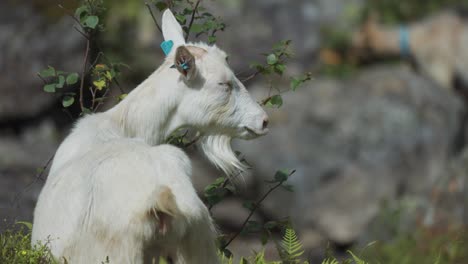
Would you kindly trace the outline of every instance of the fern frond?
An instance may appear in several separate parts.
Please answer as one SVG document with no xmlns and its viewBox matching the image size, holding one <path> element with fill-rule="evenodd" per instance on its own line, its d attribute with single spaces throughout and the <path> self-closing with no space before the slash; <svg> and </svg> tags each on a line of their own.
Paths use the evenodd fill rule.
<svg viewBox="0 0 468 264">
<path fill-rule="evenodd" d="M 328 258 L 326 259 L 321 263 L 324 264 L 339 264 L 339 263 L 336 259 L 332 258 Z"/>
<path fill-rule="evenodd" d="M 346 251 L 351 255 L 353 259 L 356 264 L 368 264 L 368 263 L 358 257 L 352 252 L 350 250 Z"/>
<path fill-rule="evenodd" d="M 301 243 L 298 239 L 296 233 L 293 229 L 288 227 L 285 231 L 282 242 L 281 243 L 282 249 L 283 249 L 287 259 L 287 261 L 298 261 L 299 257 L 303 255 L 304 251 Z"/>
</svg>

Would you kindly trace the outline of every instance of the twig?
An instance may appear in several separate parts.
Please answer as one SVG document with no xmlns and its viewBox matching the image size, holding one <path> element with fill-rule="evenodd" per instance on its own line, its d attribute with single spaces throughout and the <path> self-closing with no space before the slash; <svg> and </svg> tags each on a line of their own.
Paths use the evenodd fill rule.
<svg viewBox="0 0 468 264">
<path fill-rule="evenodd" d="M 84 37 L 84 38 L 89 39 L 89 36 L 85 33 L 80 30 L 75 26 L 73 28 L 80 34 Z"/>
<path fill-rule="evenodd" d="M 93 111 L 93 112 L 97 112 L 97 111 L 99 108 L 104 102 L 104 100 L 102 100 L 98 102 Z M 110 87 L 108 87 L 104 93 L 100 98 L 102 99 L 106 98 L 106 96 L 110 90 Z"/>
<path fill-rule="evenodd" d="M 255 78 L 259 73 L 260 75 L 260 71 L 257 71 L 247 77 L 241 80 L 242 83 L 247 82 L 252 79 Z"/>
<path fill-rule="evenodd" d="M 18 204 L 21 198 L 25 192 L 29 190 L 31 186 L 40 180 L 42 181 L 46 181 L 45 180 L 43 177 L 43 175 L 46 170 L 49 166 L 54 157 L 54 155 L 52 155 L 47 161 L 45 165 L 40 168 L 40 170 L 35 176 L 33 181 L 27 185 L 26 186 L 23 190 L 16 195 L 13 201 L 13 204 Z"/>
<path fill-rule="evenodd" d="M 187 41 L 189 37 L 191 28 L 193 24 L 195 17 L 196 12 L 201 1 L 202 0 L 197 0 L 197 1 L 192 12 L 191 19 L 188 26 L 186 34 L 185 41 Z"/>
<path fill-rule="evenodd" d="M 269 195 L 272 192 L 279 187 L 284 183 L 284 181 L 280 181 L 282 182 L 279 182 L 268 190 L 254 205 L 255 206 L 251 209 L 250 213 L 243 223 L 240 230 L 233 235 L 227 243 L 222 246 L 222 250 L 223 250 L 228 247 L 231 242 L 242 232 L 252 216 L 253 216 L 254 212 L 259 208 L 261 204 Z M 295 173 L 295 170 L 292 170 L 288 176 L 288 178 L 293 174 Z"/>
<path fill-rule="evenodd" d="M 84 29 L 79 19 L 75 17 L 71 11 L 65 8 L 62 4 L 58 4 L 58 7 L 64 10 L 64 12 L 68 15 L 76 22 L 77 22 L 80 27 L 84 30 Z"/>
<path fill-rule="evenodd" d="M 145 2 L 145 4 L 155 24 L 160 33 L 162 33 L 162 30 L 157 21 L 152 11 L 152 9 L 149 3 L 147 2 Z"/>
<path fill-rule="evenodd" d="M 96 66 L 100 57 L 104 55 L 105 54 L 101 51 L 99 51 L 96 57 L 92 63 L 90 64 L 90 68 L 88 72 L 91 72 L 92 68 Z"/>
<path fill-rule="evenodd" d="M 37 75 L 44 83 L 45 84 L 47 84 L 47 82 L 38 72 Z"/>
<path fill-rule="evenodd" d="M 87 39 L 86 44 L 86 49 L 83 61 L 82 72 L 80 87 L 80 95 L 79 99 L 81 112 L 83 112 L 85 109 L 83 100 L 83 96 L 84 90 L 83 92 L 84 86 L 86 70 L 86 67 L 88 60 L 90 48 L 90 39 Z"/>
<path fill-rule="evenodd" d="M 226 187 L 229 181 L 229 180 L 230 179 L 226 178 L 223 183 L 221 187 L 222 189 Z M 208 208 L 209 212 L 211 212 L 211 210 L 214 206 L 216 204 L 211 204 Z"/>
</svg>

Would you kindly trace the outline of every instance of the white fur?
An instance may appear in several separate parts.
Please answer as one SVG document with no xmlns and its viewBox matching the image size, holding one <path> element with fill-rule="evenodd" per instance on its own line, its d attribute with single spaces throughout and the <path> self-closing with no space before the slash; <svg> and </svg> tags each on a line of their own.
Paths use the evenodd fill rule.
<svg viewBox="0 0 468 264">
<path fill-rule="evenodd" d="M 165 40 L 172 40 L 174 43 L 174 50 L 179 46 L 184 45 L 185 41 L 182 29 L 179 25 L 176 19 L 172 13 L 168 8 L 163 14 L 162 19 L 162 24 L 167 26 L 163 26 L 162 30 L 163 36 Z"/>
<path fill-rule="evenodd" d="M 207 209 L 197 195 L 191 182 L 191 166 L 188 157 L 178 148 L 162 144 L 169 135 L 178 128 L 193 127 L 203 134 L 202 149 L 213 163 L 225 172 L 232 174 L 243 167 L 231 150 L 230 143 L 232 137 L 250 139 L 268 132 L 263 122 L 268 118 L 259 105 L 253 100 L 225 62 L 225 53 L 216 47 L 199 44 L 185 44 L 207 51 L 196 58 L 196 78 L 187 79 L 176 70 L 170 67 L 174 62 L 175 51 L 171 53 L 162 65 L 119 104 L 108 111 L 87 116 L 78 121 L 74 129 L 57 150 L 47 181 L 39 197 L 35 211 L 32 238 L 32 243 L 49 240 L 53 255 L 61 261 L 66 258 L 69 263 L 100 263 L 108 256 L 111 263 L 143 263 L 143 251 L 150 243 L 158 245 L 161 253 L 173 257 L 177 263 L 218 263 L 215 242 L 216 232 Z M 168 11 L 163 19 L 164 36 L 179 40 L 184 37 L 180 26 L 172 21 L 173 15 Z M 231 82 L 232 89 L 228 87 L 227 82 Z"/>
</svg>

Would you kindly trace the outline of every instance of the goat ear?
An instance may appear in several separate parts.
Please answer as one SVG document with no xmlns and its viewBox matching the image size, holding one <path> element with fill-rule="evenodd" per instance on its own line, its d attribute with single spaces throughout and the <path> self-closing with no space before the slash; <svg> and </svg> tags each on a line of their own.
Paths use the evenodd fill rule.
<svg viewBox="0 0 468 264">
<path fill-rule="evenodd" d="M 188 49 L 184 46 L 179 46 L 176 51 L 175 60 L 174 65 L 181 74 L 188 79 L 188 80 L 193 78 L 195 76 L 196 72 L 196 67 L 195 58 Z"/>
<path fill-rule="evenodd" d="M 174 44 L 174 48 L 185 44 L 185 41 L 183 31 L 181 26 L 176 19 L 173 14 L 168 8 L 163 14 L 162 19 L 162 31 L 165 42 L 166 41 L 172 40 Z"/>
</svg>

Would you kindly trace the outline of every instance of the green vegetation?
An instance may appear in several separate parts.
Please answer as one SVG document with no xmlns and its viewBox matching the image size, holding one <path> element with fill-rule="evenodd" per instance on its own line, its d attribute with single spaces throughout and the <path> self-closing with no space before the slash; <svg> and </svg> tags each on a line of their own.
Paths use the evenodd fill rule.
<svg viewBox="0 0 468 264">
<path fill-rule="evenodd" d="M 95 36 L 105 29 L 103 15 L 105 11 L 102 0 L 88 0 L 76 8 L 70 15 L 78 24 L 78 29 L 86 40 L 87 46 L 84 55 L 83 69 L 79 73 L 59 70 L 51 66 L 37 74 L 44 80 L 44 91 L 60 97 L 63 108 L 70 108 L 79 104 L 80 113 L 84 114 L 96 111 L 104 100 L 110 99 L 106 96 L 113 87 L 119 88 L 120 67 L 125 65 L 110 60 L 96 44 L 100 40 Z M 329 254 L 321 264 L 407 263 L 416 263 L 452 264 L 468 262 L 468 235 L 458 231 L 438 233 L 423 229 L 414 234 L 399 233 L 397 237 L 387 243 L 376 242 L 362 250 L 349 251 L 345 258 L 336 258 Z M 254 252 L 251 256 L 240 259 L 239 264 L 250 263 L 260 264 L 267 263 L 309 263 L 306 258 L 303 247 L 288 220 L 272 221 L 263 224 L 249 219 L 269 194 L 278 188 L 283 188 L 292 192 L 292 187 L 286 183 L 295 170 L 278 170 L 271 181 L 266 182 L 271 188 L 257 201 L 246 201 L 243 206 L 252 212 L 244 223 L 242 230 L 230 237 L 221 237 L 219 242 L 224 263 L 234 263 L 232 254 L 228 249 L 229 243 L 239 235 L 256 233 L 263 244 L 275 243 L 280 260 L 268 260 L 264 251 Z M 288 60 L 292 57 L 289 40 L 280 41 L 267 52 L 261 62 L 251 62 L 251 74 L 242 81 L 247 81 L 256 77 L 263 77 L 268 84 L 268 96 L 260 102 L 265 106 L 278 108 L 283 105 L 282 93 L 297 90 L 303 83 L 312 79 L 312 73 L 305 73 L 298 76 L 286 76 Z M 211 43 L 216 42 L 216 34 L 225 30 L 226 26 L 221 19 L 208 12 L 196 1 L 179 0 L 169 1 L 156 1 L 149 1 L 148 7 L 152 14 L 153 10 L 161 11 L 169 6 L 173 9 L 178 20 L 183 26 L 187 36 L 204 37 Z M 0 233 L 0 263 L 24 264 L 47 264 L 53 262 L 46 245 L 30 246 L 30 236 L 31 225 L 23 222 L 23 227 L 16 231 L 10 230 Z M 463 3 L 458 1 L 435 0 L 429 1 L 413 0 L 402 3 L 388 0 L 369 0 L 362 16 L 374 10 L 381 14 L 384 22 L 393 23 L 418 18 L 449 2 Z M 322 53 L 331 63 L 322 68 L 321 73 L 344 76 L 354 72 L 357 66 L 352 57 L 344 51 L 349 47 L 349 36 L 342 32 L 331 30 L 324 30 L 326 48 L 340 50 L 335 53 Z M 210 209 L 229 195 L 236 195 L 234 187 L 225 177 L 221 177 L 205 188 L 204 199 Z M 179 131 L 177 135 L 172 135 L 167 141 L 180 147 L 189 147 L 196 139 L 187 139 L 187 131 Z M 288 78 L 290 85 L 287 89 L 280 90 L 275 84 L 277 78 Z M 273 233 L 280 233 L 284 236 L 279 242 L 274 239 Z M 122 92 L 118 99 L 124 98 L 126 94 Z M 160 26 L 156 22 L 155 31 Z M 358 254 L 352 252 L 363 252 Z"/>
<path fill-rule="evenodd" d="M 371 264 L 375 263 L 388 264 L 459 264 L 468 262 L 468 232 L 464 230 L 456 230 L 445 232 L 429 229 L 421 229 L 413 234 L 402 234 L 388 243 L 372 242 L 363 249 L 356 249 L 347 252 L 347 257 L 335 258 L 329 251 L 321 264 Z M 30 244 L 30 224 L 26 223 L 19 230 L 15 231 L 8 230 L 0 234 L 0 263 L 17 264 L 49 264 L 54 263 L 46 246 L 36 246 L 32 248 Z M 254 252 L 251 256 L 239 258 L 239 262 L 234 262 L 233 257 L 221 256 L 223 264 L 232 264 L 236 263 L 243 264 L 249 263 L 256 264 L 310 264 L 305 258 L 304 250 L 293 229 L 286 227 L 281 241 L 275 242 L 280 260 L 268 260 L 264 251 Z M 161 259 L 158 263 L 167 263 Z"/>
<path fill-rule="evenodd" d="M 466 229 L 460 228 L 452 230 L 448 230 L 433 228 L 421 228 L 413 233 L 402 233 L 390 242 L 386 243 L 376 242 L 368 249 L 363 252 L 363 257 L 371 263 L 400 264 L 432 263 L 437 264 L 455 264 L 468 262 L 468 234 Z"/>
<path fill-rule="evenodd" d="M 17 231 L 8 230 L 0 234 L 0 263 L 11 264 L 46 264 L 55 263 L 52 258 L 46 245 L 37 245 L 31 248 L 31 232 L 32 226 L 30 223 L 22 222 L 15 225 Z"/>
</svg>

